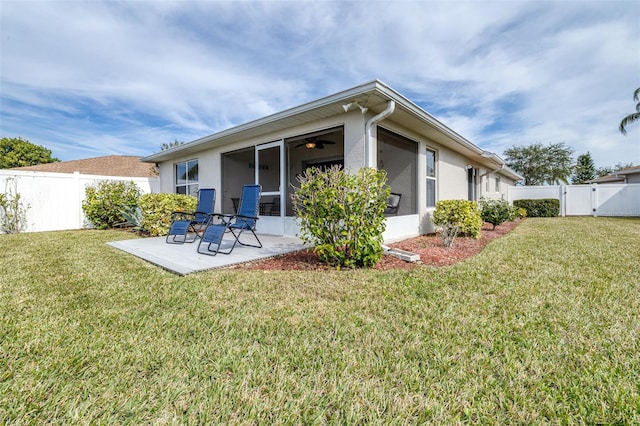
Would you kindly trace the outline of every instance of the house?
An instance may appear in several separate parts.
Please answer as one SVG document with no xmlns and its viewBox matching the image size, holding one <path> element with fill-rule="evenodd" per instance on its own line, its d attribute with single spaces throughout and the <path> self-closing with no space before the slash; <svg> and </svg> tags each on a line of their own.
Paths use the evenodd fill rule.
<svg viewBox="0 0 640 426">
<path fill-rule="evenodd" d="M 141 161 L 158 164 L 161 191 L 193 194 L 201 187 L 213 187 L 218 189 L 217 210 L 232 214 L 234 198 L 239 196 L 242 185 L 258 183 L 262 186 L 262 202 L 270 209 L 263 211 L 257 228 L 260 232 L 278 235 L 296 235 L 297 229 L 290 195 L 297 184 L 296 177 L 308 167 L 324 167 L 337 164 L 352 172 L 365 166 L 385 169 L 392 192 L 402 194 L 397 216 L 389 217 L 384 237 L 388 241 L 434 231 L 430 218 L 437 200 L 452 199 L 476 200 L 483 196 L 505 199 L 507 188 L 523 178 L 508 167 L 500 157 L 475 145 L 443 124 L 405 97 L 380 81 L 376 80 L 353 88 L 144 157 Z"/>
<path fill-rule="evenodd" d="M 107 156 L 97 157 L 83 159 L 40 164 L 36 165 L 12 168 L 11 170 L 44 172 L 59 173 L 72 173 L 77 172 L 88 175 L 109 176 L 146 177 L 152 178 L 157 176 L 158 173 L 155 165 L 140 162 L 140 157 L 136 156 L 112 155 Z"/>
<path fill-rule="evenodd" d="M 619 184 L 623 184 L 640 183 L 640 165 L 623 169 L 589 181 L 589 183 L 608 184 L 614 183 Z"/>
</svg>

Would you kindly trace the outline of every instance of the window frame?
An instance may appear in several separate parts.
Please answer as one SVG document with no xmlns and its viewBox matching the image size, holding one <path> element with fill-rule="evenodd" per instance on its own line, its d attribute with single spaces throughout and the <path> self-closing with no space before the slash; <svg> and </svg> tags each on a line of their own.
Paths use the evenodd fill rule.
<svg viewBox="0 0 640 426">
<path fill-rule="evenodd" d="M 427 146 L 425 154 L 426 158 L 425 181 L 425 204 L 427 208 L 435 208 L 437 201 L 437 151 Z M 430 158 L 433 158 L 433 164 L 432 171 L 430 176 L 430 166 L 429 164 Z M 430 182 L 433 182 L 432 185 L 433 194 L 431 195 L 429 191 L 430 189 Z M 434 200 L 433 201 L 433 205 L 430 205 L 430 199 Z"/>
<path fill-rule="evenodd" d="M 196 196 L 199 188 L 199 162 L 197 158 L 179 162 L 174 164 L 174 187 L 175 193 Z M 189 175 L 194 166 L 196 169 L 196 178 L 192 180 Z M 182 165 L 184 168 L 184 179 L 181 179 L 179 169 Z M 180 192 L 179 188 L 184 188 L 184 192 Z M 184 183 L 180 182 L 184 180 Z"/>
<path fill-rule="evenodd" d="M 500 193 L 500 186 L 501 180 L 500 176 L 495 176 L 495 191 L 496 193 Z"/>
</svg>

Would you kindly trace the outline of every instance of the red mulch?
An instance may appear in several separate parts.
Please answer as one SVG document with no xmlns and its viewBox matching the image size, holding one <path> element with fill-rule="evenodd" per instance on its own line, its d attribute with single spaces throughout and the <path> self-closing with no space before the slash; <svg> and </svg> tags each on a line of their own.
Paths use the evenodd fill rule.
<svg viewBox="0 0 640 426">
<path fill-rule="evenodd" d="M 457 237 L 452 248 L 444 248 L 439 234 L 424 235 L 402 241 L 389 245 L 392 247 L 419 254 L 421 261 L 414 263 L 407 262 L 390 255 L 384 255 L 382 259 L 373 269 L 381 270 L 398 269 L 412 269 L 423 265 L 440 266 L 447 266 L 468 258 L 480 252 L 489 242 L 506 234 L 516 227 L 522 220 L 511 221 L 498 226 L 493 230 L 490 224 L 484 224 L 481 237 L 477 239 L 466 237 Z M 334 269 L 319 261 L 318 257 L 310 249 L 237 266 L 234 268 L 250 270 L 321 270 Z"/>
</svg>

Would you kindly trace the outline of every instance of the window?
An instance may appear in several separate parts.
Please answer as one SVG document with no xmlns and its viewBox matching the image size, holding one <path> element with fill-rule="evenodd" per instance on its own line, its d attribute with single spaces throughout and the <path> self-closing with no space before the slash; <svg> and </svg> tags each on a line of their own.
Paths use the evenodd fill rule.
<svg viewBox="0 0 640 426">
<path fill-rule="evenodd" d="M 181 194 L 186 194 L 196 196 L 198 189 L 198 160 L 191 160 L 186 162 L 175 164 L 176 188 L 176 193 Z"/>
<path fill-rule="evenodd" d="M 500 192 L 500 178 L 501 177 L 497 176 L 495 178 L 495 192 Z"/>
<path fill-rule="evenodd" d="M 427 148 L 426 153 L 426 207 L 435 207 L 436 201 L 436 172 L 435 168 L 436 164 L 436 152 L 432 150 Z"/>
</svg>

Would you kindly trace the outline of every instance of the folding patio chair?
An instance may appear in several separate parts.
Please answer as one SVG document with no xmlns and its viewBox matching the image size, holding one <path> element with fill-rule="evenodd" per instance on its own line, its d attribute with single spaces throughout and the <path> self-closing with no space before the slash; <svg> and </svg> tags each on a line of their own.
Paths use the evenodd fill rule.
<svg viewBox="0 0 640 426">
<path fill-rule="evenodd" d="M 216 256 L 217 253 L 230 254 L 237 244 L 258 248 L 262 248 L 262 244 L 255 232 L 256 221 L 258 220 L 259 209 L 260 205 L 261 189 L 261 185 L 244 185 L 238 207 L 238 213 L 233 215 L 215 214 L 209 215 L 209 220 L 206 228 L 204 231 L 197 249 L 198 253 Z M 225 251 L 221 251 L 224 235 L 228 231 L 234 236 L 234 240 L 230 248 Z M 240 241 L 241 234 L 246 231 L 251 232 L 256 240 L 257 244 L 250 244 Z M 200 250 L 204 244 L 206 250 Z M 219 222 L 213 223 L 217 218 Z"/>
<path fill-rule="evenodd" d="M 211 188 L 203 188 L 198 191 L 198 204 L 195 212 L 173 212 L 169 233 L 166 238 L 166 242 L 174 244 L 192 243 L 200 236 L 209 219 L 209 215 L 214 212 L 216 193 L 215 189 Z M 193 233 L 193 238 L 188 237 L 189 232 Z"/>
</svg>

